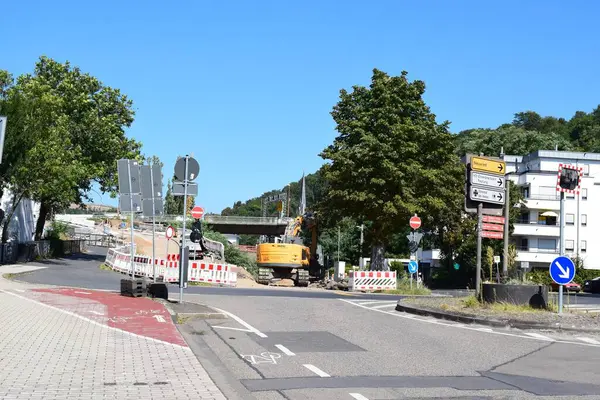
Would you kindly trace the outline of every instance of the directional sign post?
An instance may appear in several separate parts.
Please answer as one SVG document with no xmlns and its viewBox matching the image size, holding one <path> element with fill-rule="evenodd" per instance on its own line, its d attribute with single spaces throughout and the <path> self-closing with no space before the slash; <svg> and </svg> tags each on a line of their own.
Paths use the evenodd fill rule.
<svg viewBox="0 0 600 400">
<path fill-rule="evenodd" d="M 418 265 L 417 261 L 413 260 L 410 260 L 408 266 L 408 270 L 411 275 L 410 286 L 412 290 L 412 282 L 414 278 L 414 274 L 418 271 Z"/>
<path fill-rule="evenodd" d="M 470 199 L 474 201 L 494 203 L 503 205 L 505 202 L 505 190 L 497 190 L 483 189 L 478 187 L 472 186 L 470 189 Z"/>
<path fill-rule="evenodd" d="M 504 176 L 501 176 L 490 174 L 473 171 L 471 171 L 471 183 L 474 184 L 486 187 L 504 189 L 506 184 Z"/>
<path fill-rule="evenodd" d="M 575 265 L 572 260 L 565 256 L 561 255 L 553 260 L 549 268 L 549 272 L 551 277 L 559 286 L 559 296 L 558 313 L 562 315 L 563 301 L 563 285 L 570 283 L 574 278 L 576 270 Z"/>
<path fill-rule="evenodd" d="M 477 157 L 473 156 L 475 157 L 471 157 L 471 167 L 473 170 L 487 172 L 504 175 L 506 169 L 506 165 L 504 161 L 494 160 L 486 158 L 481 157 Z"/>
</svg>

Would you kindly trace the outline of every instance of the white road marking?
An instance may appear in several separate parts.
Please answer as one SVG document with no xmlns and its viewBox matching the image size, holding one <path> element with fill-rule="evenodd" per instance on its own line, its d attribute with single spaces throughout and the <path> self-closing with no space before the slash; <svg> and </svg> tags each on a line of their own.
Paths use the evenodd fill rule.
<svg viewBox="0 0 600 400">
<path fill-rule="evenodd" d="M 75 293 L 88 295 L 92 294 L 91 292 L 75 291 L 73 292 Z"/>
<path fill-rule="evenodd" d="M 352 397 L 357 400 L 369 400 L 368 398 L 359 393 L 349 393 L 351 397 Z"/>
<path fill-rule="evenodd" d="M 23 293 L 27 292 L 26 291 L 22 289 L 13 289 L 16 291 Z"/>
<path fill-rule="evenodd" d="M 483 328 L 476 328 L 476 330 L 484 332 L 493 332 L 493 329 L 489 328 L 481 327 Z"/>
<path fill-rule="evenodd" d="M 117 331 L 129 336 L 136 337 L 148 340 L 154 342 L 181 348 L 191 351 L 191 350 L 188 346 L 184 346 L 145 336 L 126 331 L 121 329 L 103 324 L 90 319 L 69 311 L 61 309 L 57 307 L 47 304 L 13 293 L 0 289 L 0 292 L 16 297 L 59 312 L 75 317 L 94 325 L 110 330 Z"/>
<path fill-rule="evenodd" d="M 458 325 L 446 323 L 443 321 L 432 319 L 416 318 L 416 316 L 411 314 L 402 313 L 395 311 L 387 311 L 370 308 L 354 302 L 352 300 L 338 299 L 339 300 L 364 309 L 390 315 L 399 318 L 410 319 L 421 322 L 437 325 L 475 331 L 480 331 L 479 328 L 474 327 L 462 324 Z M 517 338 L 533 340 L 543 340 L 535 337 L 521 335 L 498 331 L 490 331 L 485 333 Z M 599 345 L 563 340 L 553 340 L 554 343 L 570 344 L 582 346 L 597 347 Z"/>
<path fill-rule="evenodd" d="M 382 303 L 388 303 L 391 301 L 389 300 L 383 300 L 369 301 L 359 300 L 361 301 L 356 301 L 356 304 L 364 305 Z M 397 301 L 396 302 L 397 304 Z"/>
<path fill-rule="evenodd" d="M 247 329 L 233 327 L 221 326 L 212 326 L 210 327 L 222 329 L 226 329 L 240 331 L 250 333 L 252 333 L 253 332 Z"/>
<path fill-rule="evenodd" d="M 600 345 L 600 341 L 599 341 L 595 339 L 584 337 L 577 337 L 577 339 L 582 341 L 588 343 L 596 345 Z"/>
<path fill-rule="evenodd" d="M 286 347 L 280 344 L 276 344 L 275 347 L 277 347 L 280 351 L 289 356 L 295 356 L 295 354 Z"/>
<path fill-rule="evenodd" d="M 93 310 L 91 310 L 88 312 L 98 315 L 103 316 L 104 314 L 104 313 Z"/>
<path fill-rule="evenodd" d="M 370 308 L 375 309 L 379 309 L 391 307 L 395 307 L 397 306 L 397 302 L 395 302 L 395 303 L 379 305 L 370 307 Z"/>
<path fill-rule="evenodd" d="M 321 377 L 330 377 L 330 375 L 321 370 L 315 366 L 311 364 L 303 364 L 303 366 L 313 372 L 317 375 Z"/>
<path fill-rule="evenodd" d="M 548 337 L 537 333 L 531 332 L 526 332 L 523 334 L 542 340 L 550 341 L 554 341 L 555 340 Z"/>
<path fill-rule="evenodd" d="M 268 336 L 261 332 L 257 329 L 253 327 L 249 324 L 237 316 L 227 311 L 214 307 L 212 307 L 216 310 L 227 315 L 228 316 L 233 319 L 240 324 L 245 327 L 251 332 L 262 338 L 268 338 L 266 337 Z"/>
<path fill-rule="evenodd" d="M 159 322 L 163 323 L 166 322 L 166 321 L 163 316 L 159 315 L 153 315 L 153 319 L 154 318 Z"/>
</svg>

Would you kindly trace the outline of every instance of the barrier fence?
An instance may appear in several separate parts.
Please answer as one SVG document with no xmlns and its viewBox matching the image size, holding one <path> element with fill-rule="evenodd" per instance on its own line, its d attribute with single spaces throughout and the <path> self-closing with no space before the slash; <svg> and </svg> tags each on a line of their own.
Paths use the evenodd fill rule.
<svg viewBox="0 0 600 400">
<path fill-rule="evenodd" d="M 237 282 L 237 272 L 234 270 L 235 266 L 227 264 L 221 264 L 200 260 L 196 261 L 190 260 L 188 270 L 188 281 L 193 282 L 205 282 L 213 284 L 232 286 L 236 286 Z M 134 275 L 153 279 L 153 269 L 156 271 L 157 279 L 166 282 L 179 282 L 179 255 L 175 254 L 169 254 L 166 259 L 160 258 L 152 260 L 151 257 L 135 254 L 133 262 Z M 123 246 L 115 248 L 110 248 L 107 253 L 105 264 L 111 267 L 113 270 L 128 274 L 131 274 L 131 255 L 129 246 Z"/>
<path fill-rule="evenodd" d="M 353 291 L 382 290 L 393 290 L 397 288 L 397 279 L 395 271 L 349 271 L 349 290 Z"/>
</svg>

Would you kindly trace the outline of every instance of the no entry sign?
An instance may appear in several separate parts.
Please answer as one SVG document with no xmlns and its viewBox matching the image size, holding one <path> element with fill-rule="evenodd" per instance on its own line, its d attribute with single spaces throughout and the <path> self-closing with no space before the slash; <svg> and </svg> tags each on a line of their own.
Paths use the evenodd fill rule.
<svg viewBox="0 0 600 400">
<path fill-rule="evenodd" d="M 171 239 L 173 237 L 174 233 L 174 228 L 172 226 L 168 226 L 166 229 L 165 235 L 167 239 Z"/>
<path fill-rule="evenodd" d="M 409 221 L 410 227 L 413 229 L 418 229 L 421 225 L 421 220 L 416 214 L 415 216 L 411 217 Z"/>
<path fill-rule="evenodd" d="M 194 219 L 201 219 L 204 214 L 204 210 L 202 207 L 196 206 L 192 209 L 191 214 Z"/>
</svg>

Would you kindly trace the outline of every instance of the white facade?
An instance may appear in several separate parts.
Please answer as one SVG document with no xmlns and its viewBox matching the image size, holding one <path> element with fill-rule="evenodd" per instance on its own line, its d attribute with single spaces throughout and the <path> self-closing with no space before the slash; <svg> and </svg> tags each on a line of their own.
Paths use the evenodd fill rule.
<svg viewBox="0 0 600 400">
<path fill-rule="evenodd" d="M 32 241 L 34 238 L 36 225 L 40 207 L 39 203 L 37 203 L 29 199 L 22 199 L 19 203 L 11 219 L 9 227 L 9 241 L 15 241 L 20 243 Z M 5 211 L 5 218 L 8 218 L 11 211 L 13 196 L 11 192 L 6 188 L 0 202 L 0 208 Z"/>
<path fill-rule="evenodd" d="M 523 194 L 524 200 L 520 206 L 521 216 L 515 227 L 511 240 L 518 246 L 518 261 L 528 261 L 531 267 L 546 267 L 559 254 L 559 227 L 560 193 L 556 191 L 558 168 L 560 164 L 571 164 L 584 169 L 580 196 L 565 194 L 565 253 L 570 256 L 580 255 L 586 269 L 600 269 L 600 247 L 597 239 L 600 235 L 600 160 L 600 154 L 541 150 L 525 156 L 504 156 L 511 181 L 517 185 Z"/>
</svg>

